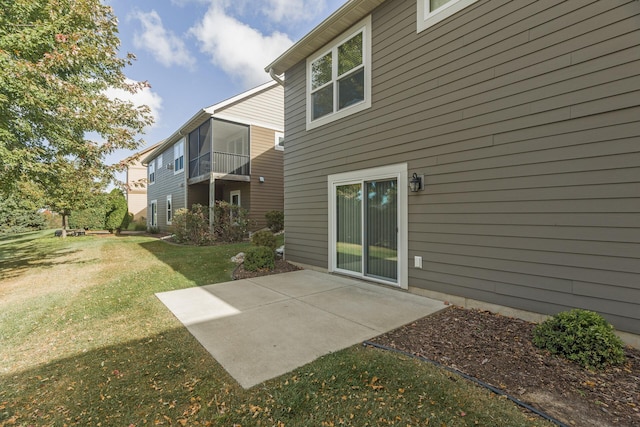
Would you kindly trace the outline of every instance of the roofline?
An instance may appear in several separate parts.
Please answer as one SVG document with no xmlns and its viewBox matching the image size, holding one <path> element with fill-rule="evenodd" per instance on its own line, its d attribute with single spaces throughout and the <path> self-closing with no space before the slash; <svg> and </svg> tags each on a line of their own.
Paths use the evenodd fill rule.
<svg viewBox="0 0 640 427">
<path fill-rule="evenodd" d="M 233 97 L 229 98 L 211 106 L 201 109 L 197 112 L 175 132 L 168 138 L 158 143 L 158 147 L 142 160 L 142 164 L 146 165 L 179 139 L 187 134 L 189 129 L 196 123 L 203 121 L 207 117 L 214 117 L 217 111 L 244 100 L 258 93 L 277 85 L 276 81 L 269 81 L 261 85 L 241 93 Z"/>
<path fill-rule="evenodd" d="M 266 72 L 280 76 L 293 66 L 306 58 L 338 36 L 370 13 L 385 0 L 348 0 L 347 2 L 282 54 L 265 68 Z"/>
</svg>

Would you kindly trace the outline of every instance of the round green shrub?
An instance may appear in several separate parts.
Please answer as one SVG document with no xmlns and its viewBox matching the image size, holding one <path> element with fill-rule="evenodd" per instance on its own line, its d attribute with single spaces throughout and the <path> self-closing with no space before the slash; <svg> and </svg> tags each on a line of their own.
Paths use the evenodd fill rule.
<svg viewBox="0 0 640 427">
<path fill-rule="evenodd" d="M 275 267 L 275 253 L 271 248 L 262 246 L 255 246 L 249 248 L 245 253 L 244 264 L 244 268 L 248 271 L 269 270 L 273 270 Z"/>
<path fill-rule="evenodd" d="M 554 354 L 562 355 L 568 359 L 577 363 L 586 368 L 603 368 L 610 365 L 615 365 L 623 363 L 625 358 L 622 340 L 614 334 L 613 327 L 599 314 L 591 311 L 579 309 L 574 309 L 569 311 L 559 313 L 536 326 L 533 332 L 533 342 L 538 348 L 545 349 Z"/>
<path fill-rule="evenodd" d="M 275 236 L 269 231 L 265 230 L 261 230 L 253 234 L 251 238 L 253 245 L 258 246 L 262 246 L 270 248 L 275 251 L 277 243 Z"/>
<path fill-rule="evenodd" d="M 274 210 L 272 211 L 268 211 L 265 215 L 267 226 L 272 232 L 276 233 L 284 229 L 284 213 L 281 211 Z"/>
</svg>

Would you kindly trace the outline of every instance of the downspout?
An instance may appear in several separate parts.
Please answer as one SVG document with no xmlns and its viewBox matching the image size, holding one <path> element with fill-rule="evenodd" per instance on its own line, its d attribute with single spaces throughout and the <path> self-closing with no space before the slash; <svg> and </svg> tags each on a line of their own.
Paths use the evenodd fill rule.
<svg viewBox="0 0 640 427">
<path fill-rule="evenodd" d="M 272 68 L 269 69 L 269 74 L 271 78 L 279 84 L 284 87 L 285 85 L 283 80 L 276 75 L 274 69 Z"/>
</svg>

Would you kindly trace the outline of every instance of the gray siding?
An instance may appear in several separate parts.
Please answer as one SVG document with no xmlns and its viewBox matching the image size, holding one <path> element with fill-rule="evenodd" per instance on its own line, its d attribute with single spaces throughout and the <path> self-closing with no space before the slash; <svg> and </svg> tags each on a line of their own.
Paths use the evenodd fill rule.
<svg viewBox="0 0 640 427">
<path fill-rule="evenodd" d="M 409 195 L 409 259 L 418 254 L 424 258 L 424 269 L 408 268 L 411 286 L 538 312 L 551 313 L 574 306 L 600 311 L 620 329 L 640 334 L 640 25 L 640 2 L 629 0 L 558 2 L 554 0 L 499 2 L 482 0 L 453 17 L 416 34 L 416 0 L 388 0 L 373 12 L 372 108 L 308 132 L 305 128 L 305 63 L 301 62 L 286 73 L 285 106 L 285 214 L 289 260 L 327 267 L 327 175 L 406 161 L 410 171 L 425 174 L 426 190 Z"/>
<path fill-rule="evenodd" d="M 163 160 L 163 164 L 161 168 L 156 167 L 156 174 L 155 183 L 147 186 L 147 210 L 150 215 L 150 205 L 152 200 L 157 200 L 157 212 L 158 227 L 163 231 L 169 231 L 170 227 L 167 223 L 167 196 L 172 195 L 172 209 L 174 214 L 179 209 L 185 207 L 185 190 L 186 186 L 185 181 L 186 166 L 184 171 L 180 173 L 174 174 L 174 170 L 166 168 L 166 164 L 173 164 L 174 160 L 173 144 L 161 154 Z M 148 216 L 147 222 L 149 225 L 151 220 Z M 153 161 L 157 164 L 158 156 Z"/>
<path fill-rule="evenodd" d="M 237 120 L 244 123 L 249 123 L 279 130 L 283 129 L 284 116 L 283 95 L 284 88 L 277 84 L 265 90 L 215 112 L 216 117 L 226 118 L 232 120 Z"/>
</svg>

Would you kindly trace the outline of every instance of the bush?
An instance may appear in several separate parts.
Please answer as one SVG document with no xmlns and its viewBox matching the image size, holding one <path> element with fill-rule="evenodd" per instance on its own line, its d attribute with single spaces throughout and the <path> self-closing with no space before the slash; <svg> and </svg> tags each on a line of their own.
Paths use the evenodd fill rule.
<svg viewBox="0 0 640 427">
<path fill-rule="evenodd" d="M 109 194 L 109 205 L 106 213 L 105 228 L 110 232 L 118 232 L 122 229 L 128 226 L 129 217 L 127 200 L 121 190 L 117 189 L 113 189 Z"/>
<path fill-rule="evenodd" d="M 212 239 L 210 232 L 208 210 L 208 206 L 194 204 L 190 210 L 182 208 L 176 211 L 172 220 L 172 226 L 175 240 L 180 243 L 184 243 L 198 245 L 205 245 L 211 243 Z"/>
<path fill-rule="evenodd" d="M 214 235 L 217 240 L 225 242 L 237 242 L 242 241 L 249 230 L 251 223 L 248 217 L 248 211 L 242 207 L 230 204 L 224 201 L 216 201 L 214 208 Z"/>
<path fill-rule="evenodd" d="M 272 232 L 276 233 L 284 229 L 284 213 L 280 211 L 275 210 L 267 212 L 265 215 L 267 226 Z"/>
<path fill-rule="evenodd" d="M 549 351 L 554 354 L 562 355 L 586 368 L 602 368 L 609 365 L 616 365 L 622 363 L 625 358 L 622 341 L 614 334 L 613 327 L 601 316 L 595 312 L 578 309 L 559 313 L 535 327 L 533 333 L 533 343 L 538 347 Z"/>
<path fill-rule="evenodd" d="M 151 226 L 148 228 L 148 232 L 151 234 L 159 234 L 160 232 L 160 231 L 159 227 L 155 226 Z"/>
<path fill-rule="evenodd" d="M 0 234 L 10 234 L 45 229 L 46 227 L 45 217 L 27 203 L 17 197 L 9 196 L 0 203 Z"/>
<path fill-rule="evenodd" d="M 251 240 L 252 244 L 256 246 L 262 246 L 270 248 L 275 251 L 277 245 L 275 236 L 269 231 L 262 230 L 257 232 L 252 235 Z"/>
<path fill-rule="evenodd" d="M 249 248 L 245 253 L 244 266 L 245 270 L 249 271 L 268 270 L 273 270 L 275 267 L 275 253 L 271 248 L 262 246 L 255 246 Z"/>
</svg>

